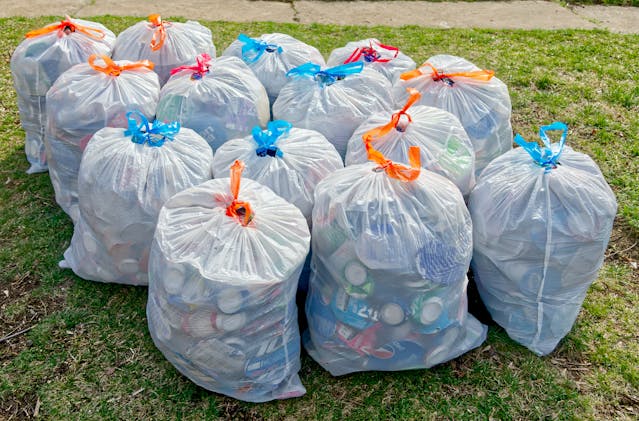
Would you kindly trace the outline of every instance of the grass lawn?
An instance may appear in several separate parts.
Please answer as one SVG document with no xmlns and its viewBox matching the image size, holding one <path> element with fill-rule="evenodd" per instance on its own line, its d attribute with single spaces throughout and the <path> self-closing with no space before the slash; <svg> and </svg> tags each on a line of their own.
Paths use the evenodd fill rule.
<svg viewBox="0 0 639 421">
<path fill-rule="evenodd" d="M 639 415 L 639 274 L 636 264 L 639 259 L 639 74 L 636 69 L 637 36 L 584 31 L 552 31 L 440 30 L 419 28 L 353 27 L 259 23 L 245 24 L 207 22 L 220 52 L 241 32 L 253 35 L 277 31 L 287 33 L 318 47 L 325 54 L 349 41 L 374 36 L 401 49 L 420 63 L 437 52 L 463 56 L 483 67 L 490 68 L 511 88 L 514 130 L 533 140 L 538 126 L 558 119 L 570 125 L 569 145 L 591 155 L 597 161 L 619 199 L 619 214 L 606 261 L 598 281 L 591 287 L 574 329 L 551 356 L 540 358 L 510 340 L 500 327 L 490 326 L 487 342 L 478 349 L 434 369 L 392 373 L 362 373 L 334 379 L 304 354 L 300 375 L 309 392 L 302 398 L 256 405 L 244 403 L 205 391 L 178 374 L 153 345 L 145 323 L 146 288 L 94 283 L 75 277 L 71 271 L 56 267 L 72 235 L 72 224 L 55 203 L 48 174 L 27 176 L 21 129 L 9 69 L 10 56 L 24 33 L 58 18 L 0 20 L 2 62 L 0 66 L 0 302 L 0 337 L 31 328 L 28 332 L 0 343 L 0 419 L 29 417 L 36 413 L 50 419 L 162 419 L 166 418 L 301 419 L 636 419 Z M 96 17 L 116 33 L 137 21 L 133 18 Z"/>
</svg>

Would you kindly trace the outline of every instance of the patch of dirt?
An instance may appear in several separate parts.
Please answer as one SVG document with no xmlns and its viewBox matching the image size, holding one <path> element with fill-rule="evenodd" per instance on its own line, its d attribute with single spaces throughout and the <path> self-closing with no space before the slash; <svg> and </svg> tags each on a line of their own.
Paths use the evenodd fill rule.
<svg viewBox="0 0 639 421">
<path fill-rule="evenodd" d="M 31 293 L 41 285 L 39 281 L 30 271 L 16 276 L 12 281 L 3 285 L 0 289 L 0 311 L 3 315 L 0 319 L 0 367 L 4 367 L 18 354 L 27 347 L 31 346 L 31 341 L 27 339 L 27 333 L 37 325 L 41 319 L 59 310 L 64 306 L 66 291 L 71 281 L 65 283 L 56 288 L 55 294 L 35 294 Z M 6 309 L 15 305 L 20 309 L 15 314 L 7 314 Z"/>
<path fill-rule="evenodd" d="M 20 398 L 10 397 L 8 399 L 0 400 L 0 419 L 7 420 L 20 420 L 31 419 L 38 415 L 39 409 L 39 401 L 35 393 Z"/>
<path fill-rule="evenodd" d="M 259 421 L 264 419 L 258 412 L 257 408 L 248 409 L 244 408 L 235 400 L 225 398 L 224 401 L 218 404 L 218 410 L 220 413 L 220 419 L 231 420 Z"/>
<path fill-rule="evenodd" d="M 626 221 L 620 217 L 616 217 L 605 260 L 608 261 L 622 262 L 630 264 L 636 271 L 639 263 L 639 233 L 628 225 Z"/>
</svg>

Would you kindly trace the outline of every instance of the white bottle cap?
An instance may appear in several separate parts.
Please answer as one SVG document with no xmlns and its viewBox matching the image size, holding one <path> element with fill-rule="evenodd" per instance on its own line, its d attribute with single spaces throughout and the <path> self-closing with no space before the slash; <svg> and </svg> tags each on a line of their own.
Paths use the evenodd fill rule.
<svg viewBox="0 0 639 421">
<path fill-rule="evenodd" d="M 139 270 L 139 263 L 137 259 L 129 258 L 120 261 L 117 266 L 119 271 L 123 273 L 124 274 L 134 274 L 138 272 Z"/>
<path fill-rule="evenodd" d="M 355 286 L 359 286 L 363 285 L 366 281 L 367 277 L 367 272 L 365 267 L 360 263 L 356 261 L 351 261 L 346 264 L 344 271 L 344 275 L 347 281 L 351 284 Z"/>
<path fill-rule="evenodd" d="M 217 300 L 217 305 L 220 311 L 224 313 L 230 314 L 235 313 L 241 308 L 244 301 L 242 296 L 242 292 L 236 289 L 227 288 L 219 292 Z"/>
<path fill-rule="evenodd" d="M 383 305 L 381 309 L 381 320 L 385 323 L 391 325 L 397 325 L 403 322 L 405 315 L 403 308 L 399 304 L 391 302 Z"/>
<path fill-rule="evenodd" d="M 423 302 L 421 311 L 420 316 L 420 320 L 422 324 L 426 325 L 431 324 L 437 320 L 440 316 L 443 310 L 443 303 L 441 298 L 435 296 Z"/>
</svg>

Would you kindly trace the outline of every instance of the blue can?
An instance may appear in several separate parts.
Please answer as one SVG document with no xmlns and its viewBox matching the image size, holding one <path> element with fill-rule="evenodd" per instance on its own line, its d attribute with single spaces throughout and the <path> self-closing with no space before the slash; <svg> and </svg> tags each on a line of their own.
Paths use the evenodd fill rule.
<svg viewBox="0 0 639 421">
<path fill-rule="evenodd" d="M 365 300 L 354 297 L 350 295 L 344 290 L 340 288 L 335 294 L 331 302 L 330 306 L 335 316 L 339 321 L 355 328 L 359 330 L 363 330 L 369 328 L 379 320 L 379 312 Z"/>
<path fill-rule="evenodd" d="M 247 377 L 254 379 L 261 383 L 270 383 L 276 385 L 280 383 L 287 374 L 286 365 L 291 364 L 299 358 L 300 348 L 300 341 L 298 335 L 294 335 L 285 342 L 282 337 L 274 338 L 267 342 L 260 345 L 256 355 L 248 360 L 245 367 L 245 373 Z"/>
</svg>

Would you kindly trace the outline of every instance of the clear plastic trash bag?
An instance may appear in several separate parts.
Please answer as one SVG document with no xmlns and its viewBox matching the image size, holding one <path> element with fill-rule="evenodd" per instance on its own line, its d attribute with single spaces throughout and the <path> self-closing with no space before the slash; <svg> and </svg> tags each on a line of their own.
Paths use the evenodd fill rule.
<svg viewBox="0 0 639 421">
<path fill-rule="evenodd" d="M 312 358 L 335 376 L 365 370 L 404 370 L 430 367 L 454 358 L 480 345 L 486 338 L 486 328 L 467 312 L 466 277 L 472 253 L 472 228 L 470 216 L 459 191 L 453 183 L 438 174 L 420 168 L 418 147 L 412 147 L 410 153 L 410 168 L 387 160 L 379 152 L 369 147 L 371 162 L 349 166 L 326 177 L 316 188 L 312 235 L 312 271 L 306 309 L 309 328 L 304 337 L 304 344 Z"/>
<path fill-rule="evenodd" d="M 115 35 L 105 27 L 99 23 L 66 17 L 64 20 L 27 33 L 25 38 L 13 52 L 11 59 L 11 70 L 15 89 L 17 93 L 21 124 L 25 132 L 25 151 L 30 167 L 26 173 L 34 173 L 47 171 L 46 152 L 44 144 L 44 137 L 46 122 L 46 93 L 61 74 L 74 65 L 85 62 L 93 54 L 104 54 L 110 56 L 115 39 Z"/>
<path fill-rule="evenodd" d="M 196 21 L 178 22 L 164 21 L 159 14 L 151 14 L 147 21 L 141 21 L 126 29 L 118 35 L 113 52 L 113 60 L 130 60 L 134 61 L 149 60 L 155 64 L 154 70 L 159 76 L 160 83 L 163 87 L 169 78 L 172 69 L 179 66 L 190 64 L 195 56 L 202 53 L 208 54 L 212 57 L 216 57 L 216 49 L 213 43 L 211 31 Z"/>
<path fill-rule="evenodd" d="M 56 201 L 75 223 L 78 217 L 78 195 L 77 178 L 83 151 L 91 138 L 97 131 L 105 127 L 128 128 L 128 121 L 125 114 L 129 111 L 138 110 L 146 117 L 150 119 L 154 116 L 160 90 L 157 74 L 152 71 L 153 64 L 147 61 L 137 62 L 122 61 L 114 62 L 105 55 L 98 59 L 95 55 L 90 57 L 89 63 L 76 65 L 61 75 L 49 91 L 46 98 L 48 119 L 45 134 L 45 142 L 50 176 L 55 192 Z"/>
<path fill-rule="evenodd" d="M 248 135 L 255 125 L 265 127 L 270 117 L 269 101 L 265 89 L 248 67 L 240 60 L 234 57 L 221 57 L 213 60 L 208 54 L 202 54 L 197 56 L 195 65 L 182 66 L 174 69 L 171 77 L 161 90 L 156 117 L 163 121 L 179 121 L 183 126 L 191 128 L 207 140 L 210 146 L 215 150 L 228 140 Z"/>
<path fill-rule="evenodd" d="M 271 105 L 274 103 L 281 89 L 288 81 L 286 74 L 289 70 L 309 62 L 313 62 L 325 67 L 325 61 L 322 55 L 316 48 L 296 39 L 289 35 L 278 33 L 264 34 L 257 38 L 252 38 L 242 33 L 224 52 L 222 56 L 234 56 L 243 60 L 254 73 L 266 89 Z"/>
<path fill-rule="evenodd" d="M 298 377 L 300 366 L 300 340 L 295 300 L 298 278 L 309 249 L 310 233 L 299 209 L 279 197 L 268 188 L 252 180 L 243 179 L 240 186 L 241 162 L 232 166 L 231 178 L 215 179 L 179 193 L 167 201 L 160 214 L 151 252 L 149 297 L 147 307 L 149 329 L 154 342 L 167 359 L 184 375 L 197 384 L 207 389 L 246 401 L 257 402 L 301 396 L 306 392 Z"/>
<path fill-rule="evenodd" d="M 322 70 L 318 64 L 309 63 L 293 69 L 288 72 L 291 79 L 282 89 L 273 107 L 273 119 L 290 121 L 296 127 L 306 128 L 320 132 L 332 143 L 344 159 L 347 143 L 356 128 L 372 114 L 381 111 L 390 111 L 392 106 L 391 85 L 386 78 L 378 72 L 364 67 L 363 63 L 358 62 Z"/>
<path fill-rule="evenodd" d="M 511 338 L 539 355 L 545 355 L 553 351 L 561 339 L 570 331 L 579 312 L 589 286 L 597 277 L 611 233 L 617 206 L 615 197 L 596 164 L 586 155 L 564 146 L 567 128 L 562 122 L 540 128 L 544 147 L 517 136 L 514 140 L 521 146 L 497 158 L 482 173 L 470 197 L 469 207 L 473 220 L 474 253 L 472 266 L 475 280 L 482 299 L 495 321 L 504 328 Z M 561 142 L 551 144 L 546 134 L 547 130 L 563 130 Z"/>
<path fill-rule="evenodd" d="M 479 175 L 489 162 L 500 155 L 512 149 L 511 102 L 507 86 L 495 76 L 493 71 L 480 69 L 472 63 L 462 58 L 448 55 L 437 55 L 432 57 L 418 69 L 402 74 L 394 85 L 393 94 L 398 105 L 403 104 L 408 96 L 406 89 L 410 87 L 418 90 L 423 95 L 418 104 L 431 106 L 443 109 L 458 117 L 472 142 L 475 152 L 475 176 Z"/>
<path fill-rule="evenodd" d="M 93 136 L 84 153 L 78 177 L 80 214 L 79 222 L 75 225 L 73 238 L 60 266 L 70 268 L 79 276 L 85 279 L 102 282 L 113 282 L 137 285 L 147 285 L 149 252 L 160 209 L 171 196 L 185 189 L 211 179 L 212 154 L 204 139 L 189 128 L 181 128 L 177 122 L 166 124 L 157 121 L 151 123 L 140 113 L 129 113 L 129 129 L 113 128 L 103 128 Z"/>
<path fill-rule="evenodd" d="M 392 161 L 407 164 L 409 146 L 419 146 L 421 153 L 421 163 L 424 168 L 437 173 L 451 180 L 460 190 L 463 196 L 467 197 L 475 183 L 474 152 L 471 142 L 457 117 L 444 110 L 432 107 L 413 104 L 419 100 L 421 94 L 410 87 L 411 95 L 404 106 L 394 113 L 380 112 L 371 116 L 358 127 L 349 141 L 345 161 L 347 165 L 368 162 L 364 138 L 368 140 L 372 146 Z"/>
<path fill-rule="evenodd" d="M 394 83 L 402 73 L 412 70 L 416 68 L 416 64 L 410 57 L 403 53 L 396 47 L 383 44 L 377 39 L 373 38 L 366 39 L 347 43 L 344 47 L 337 48 L 332 51 L 327 62 L 329 67 L 361 61 L 367 66 L 381 73 L 388 79 L 390 83 Z"/>
<path fill-rule="evenodd" d="M 310 226 L 315 187 L 323 178 L 344 166 L 340 157 L 334 147 L 321 133 L 309 129 L 293 128 L 289 122 L 277 120 L 269 123 L 267 129 L 263 130 L 259 127 L 254 128 L 252 135 L 242 138 L 230 140 L 217 150 L 213 162 L 213 173 L 215 177 L 224 176 L 233 162 L 238 159 L 243 161 L 246 165 L 243 176 L 256 181 L 270 188 L 277 194 L 300 209 Z"/>
</svg>

